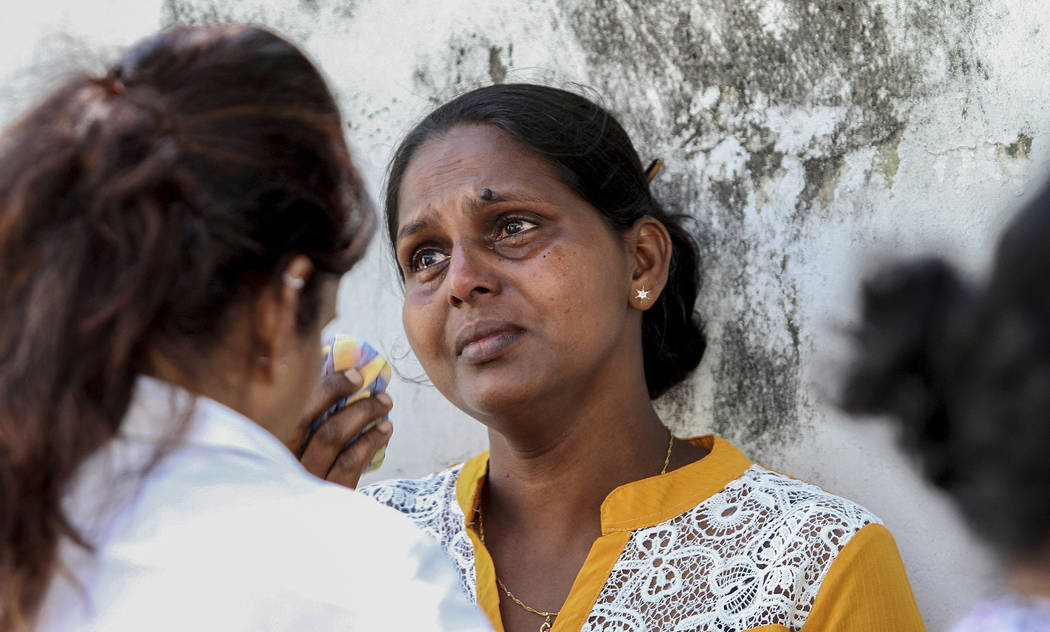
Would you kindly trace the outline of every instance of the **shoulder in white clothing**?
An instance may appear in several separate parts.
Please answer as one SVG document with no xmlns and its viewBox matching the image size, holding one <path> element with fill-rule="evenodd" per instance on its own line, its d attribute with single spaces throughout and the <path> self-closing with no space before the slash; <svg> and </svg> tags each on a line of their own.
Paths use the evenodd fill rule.
<svg viewBox="0 0 1050 632">
<path fill-rule="evenodd" d="M 56 574 L 44 603 L 39 626 L 41 630 L 174 630 L 197 629 L 248 630 L 366 630 L 379 629 L 448 630 L 489 630 L 481 615 L 464 597 L 443 553 L 404 517 L 355 492 L 319 480 L 307 473 L 283 445 L 253 422 L 204 399 L 181 443 L 142 477 L 142 461 L 157 447 L 141 436 L 114 439 L 87 462 L 71 489 L 69 503 L 75 521 L 96 549 L 93 553 L 63 541 L 59 555 L 69 574 Z M 142 414 L 141 405 L 128 414 Z M 145 427 L 140 418 L 132 427 Z"/>
</svg>

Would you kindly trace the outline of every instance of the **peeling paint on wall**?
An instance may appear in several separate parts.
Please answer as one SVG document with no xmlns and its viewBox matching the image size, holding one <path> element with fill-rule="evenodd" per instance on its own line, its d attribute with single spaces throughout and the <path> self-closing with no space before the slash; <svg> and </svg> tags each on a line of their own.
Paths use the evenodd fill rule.
<svg viewBox="0 0 1050 632">
<path fill-rule="evenodd" d="M 1016 141 L 1007 145 L 1004 149 L 1004 153 L 1011 158 L 1028 158 L 1031 152 L 1033 139 L 1029 134 L 1023 132 L 1019 133 Z"/>
<path fill-rule="evenodd" d="M 507 66 L 503 63 L 501 58 L 502 48 L 495 46 L 489 46 L 489 74 L 493 84 L 498 84 L 503 82 L 507 73 Z M 509 54 L 512 54 L 513 48 L 511 45 L 509 48 Z"/>
<path fill-rule="evenodd" d="M 800 317 L 769 306 L 796 292 L 791 254 L 807 223 L 843 210 L 834 204 L 850 156 L 876 147 L 868 169 L 891 188 L 901 163 L 897 151 L 907 125 L 910 103 L 936 87 L 923 62 L 940 54 L 945 58 L 944 77 L 979 74 L 985 71 L 974 51 L 957 45 L 953 29 L 967 30 L 973 3 L 936 2 L 902 8 L 887 3 L 792 0 L 708 0 L 670 5 L 639 0 L 600 0 L 565 11 L 587 53 L 591 84 L 602 94 L 615 95 L 615 105 L 643 152 L 663 155 L 672 178 L 679 174 L 700 182 L 689 189 L 657 186 L 666 200 L 698 218 L 703 226 L 705 281 L 704 311 L 726 326 L 712 343 L 718 366 L 712 366 L 714 427 L 757 451 L 770 435 L 784 438 L 799 418 Z M 765 191 L 797 178 L 803 182 L 793 199 L 771 198 Z M 769 222 L 779 223 L 788 240 L 769 235 Z M 739 151 L 725 153 L 728 138 Z M 777 327 L 787 335 L 769 335 Z M 917 43 L 909 33 L 923 33 Z"/>
<path fill-rule="evenodd" d="M 322 0 L 293 0 L 281 3 L 277 9 L 272 5 L 248 0 L 162 0 L 162 26 L 167 27 L 180 24 L 193 25 L 240 22 L 261 24 L 273 28 L 294 39 L 301 41 L 309 37 L 316 23 L 323 16 L 349 20 L 353 18 L 357 0 L 341 0 L 335 4 Z"/>
<path fill-rule="evenodd" d="M 898 150 L 904 131 L 903 125 L 897 132 L 883 142 L 877 145 L 877 154 L 872 166 L 873 170 L 885 179 L 887 188 L 892 188 L 893 184 L 893 180 L 897 173 L 900 165 L 900 159 Z"/>
<path fill-rule="evenodd" d="M 799 377 L 799 356 L 790 346 L 771 349 L 764 345 L 756 342 L 755 332 L 750 330 L 751 323 L 736 322 L 726 324 L 722 330 L 719 342 L 723 356 L 731 357 L 733 361 L 722 361 L 715 369 L 715 404 L 712 430 L 721 436 L 745 438 L 750 452 L 760 459 L 774 454 L 797 433 L 796 411 L 798 403 Z"/>
</svg>

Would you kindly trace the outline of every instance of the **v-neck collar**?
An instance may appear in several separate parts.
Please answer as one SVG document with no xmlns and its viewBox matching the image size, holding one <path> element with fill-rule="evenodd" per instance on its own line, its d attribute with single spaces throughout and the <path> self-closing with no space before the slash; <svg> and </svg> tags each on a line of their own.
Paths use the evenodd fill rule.
<svg viewBox="0 0 1050 632">
<path fill-rule="evenodd" d="M 726 440 L 714 435 L 706 435 L 686 440 L 693 444 L 707 449 L 709 453 L 700 460 L 664 474 L 645 478 L 618 486 L 607 495 L 601 506 L 601 536 L 595 542 L 583 566 L 579 572 L 552 630 L 579 630 L 608 578 L 613 565 L 622 552 L 631 531 L 660 524 L 688 510 L 717 493 L 751 466 L 752 462 Z M 503 630 L 499 596 L 493 561 L 474 528 L 475 517 L 489 465 L 489 452 L 485 451 L 464 463 L 456 483 L 456 499 L 464 515 L 464 528 L 473 545 L 477 603 L 498 632 Z"/>
<path fill-rule="evenodd" d="M 720 491 L 726 484 L 740 476 L 753 463 L 727 441 L 715 435 L 705 435 L 685 440 L 695 445 L 707 449 L 709 453 L 702 459 L 664 474 L 645 478 L 618 486 L 609 493 L 601 505 L 601 526 L 603 535 L 616 531 L 633 530 L 658 524 L 678 515 Z M 456 497 L 469 526 L 480 501 L 481 490 L 488 470 L 489 452 L 485 451 L 464 463 L 456 484 Z"/>
</svg>

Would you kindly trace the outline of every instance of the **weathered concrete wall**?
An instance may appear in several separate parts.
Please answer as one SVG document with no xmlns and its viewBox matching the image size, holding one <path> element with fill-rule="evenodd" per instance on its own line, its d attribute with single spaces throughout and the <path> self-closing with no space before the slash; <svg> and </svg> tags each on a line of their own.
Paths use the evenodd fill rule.
<svg viewBox="0 0 1050 632">
<path fill-rule="evenodd" d="M 49 53 L 30 42 L 57 27 L 96 45 L 122 44 L 160 24 L 236 19 L 264 22 L 296 38 L 320 62 L 339 90 L 355 151 L 375 190 L 398 136 L 435 104 L 468 88 L 492 82 L 524 80 L 588 87 L 621 117 L 644 157 L 663 157 L 667 165 L 654 186 L 665 204 L 695 217 L 706 265 L 701 306 L 711 340 L 711 350 L 693 379 L 658 402 L 662 416 L 681 436 L 713 431 L 726 435 L 761 462 L 857 500 L 879 514 L 894 531 L 930 629 L 941 629 L 996 582 L 993 566 L 956 520 L 950 505 L 919 482 L 883 425 L 846 423 L 825 403 L 860 274 L 885 257 L 937 249 L 978 270 L 1006 214 L 1049 173 L 1050 6 L 1040 0 L 691 0 L 673 3 L 642 0 L 519 0 L 514 3 L 405 0 L 148 0 L 81 0 L 75 8 L 43 4 L 25 24 L 9 19 L 2 28 L 3 73 Z M 418 475 L 464 458 L 483 447 L 485 434 L 426 385 L 404 339 L 399 320 L 400 290 L 381 240 L 344 285 L 337 328 L 374 341 L 394 360 L 405 379 L 394 385 L 397 429 L 381 476 Z M 0 90 L 0 115 L 21 103 L 19 91 Z M 133 7 L 133 20 L 110 24 L 117 4 Z"/>
</svg>

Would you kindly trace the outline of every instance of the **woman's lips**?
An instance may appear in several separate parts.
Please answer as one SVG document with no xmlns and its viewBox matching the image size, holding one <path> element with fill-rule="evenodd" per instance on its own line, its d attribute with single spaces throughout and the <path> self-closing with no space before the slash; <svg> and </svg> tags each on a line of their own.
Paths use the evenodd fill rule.
<svg viewBox="0 0 1050 632">
<path fill-rule="evenodd" d="M 494 360 L 502 355 L 519 340 L 524 336 L 525 332 L 522 328 L 508 323 L 496 323 L 490 322 L 473 324 L 465 327 L 457 337 L 456 349 L 458 359 L 467 364 L 481 364 Z"/>
</svg>

